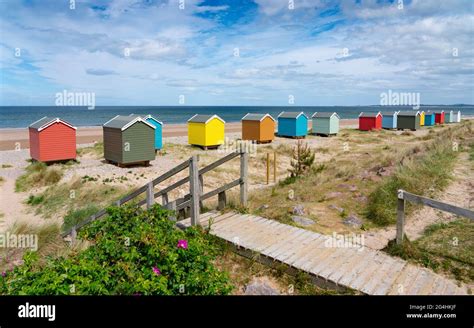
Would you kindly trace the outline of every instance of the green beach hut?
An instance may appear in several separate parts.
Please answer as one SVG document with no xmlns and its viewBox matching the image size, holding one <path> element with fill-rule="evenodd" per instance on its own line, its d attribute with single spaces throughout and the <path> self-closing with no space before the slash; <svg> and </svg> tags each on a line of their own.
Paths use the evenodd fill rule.
<svg viewBox="0 0 474 328">
<path fill-rule="evenodd" d="M 146 165 L 155 158 L 155 147 L 154 143 L 155 137 L 155 127 L 140 116 L 125 116 L 117 115 L 103 125 L 104 158 L 108 161 L 114 163 L 120 166 L 124 165 L 137 164 L 142 163 Z"/>
<path fill-rule="evenodd" d="M 420 129 L 420 113 L 417 111 L 400 111 L 397 116 L 397 129 L 401 130 L 405 129 L 414 130 Z"/>
<path fill-rule="evenodd" d="M 329 136 L 330 135 L 336 135 L 339 131 L 339 123 L 340 119 L 339 115 L 335 112 L 315 112 L 312 116 L 312 134 Z"/>
</svg>

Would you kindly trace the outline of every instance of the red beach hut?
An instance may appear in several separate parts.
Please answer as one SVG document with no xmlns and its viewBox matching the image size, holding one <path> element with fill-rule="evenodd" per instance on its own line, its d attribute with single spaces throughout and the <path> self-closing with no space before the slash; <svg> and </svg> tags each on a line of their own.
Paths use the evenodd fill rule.
<svg viewBox="0 0 474 328">
<path fill-rule="evenodd" d="M 76 158 L 76 128 L 67 122 L 62 120 L 59 118 L 53 118 L 43 117 L 43 118 L 33 123 L 29 127 L 30 155 L 32 159 L 43 162 L 47 162 L 67 160 L 72 160 Z"/>
<path fill-rule="evenodd" d="M 382 128 L 382 115 L 380 112 L 374 113 L 366 113 L 362 112 L 359 116 L 359 130 L 366 131 L 375 130 L 373 129 L 377 130 Z"/>
<path fill-rule="evenodd" d="M 444 124 L 445 122 L 445 113 L 442 109 L 441 111 L 436 111 L 435 114 L 435 124 Z"/>
</svg>

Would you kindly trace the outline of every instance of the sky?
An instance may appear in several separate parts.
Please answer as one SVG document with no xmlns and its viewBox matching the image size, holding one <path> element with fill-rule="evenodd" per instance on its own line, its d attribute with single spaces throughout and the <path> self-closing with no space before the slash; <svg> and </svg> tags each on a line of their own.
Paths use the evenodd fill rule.
<svg viewBox="0 0 474 328">
<path fill-rule="evenodd" d="M 109 1 L 73 0 L 0 0 L 0 105 L 54 105 L 57 92 L 94 93 L 96 105 L 210 105 L 281 106 L 376 105 L 380 103 L 381 94 L 389 91 L 418 93 L 422 104 L 474 104 L 474 1 L 470 0 L 238 0 L 113 0 Z"/>
</svg>

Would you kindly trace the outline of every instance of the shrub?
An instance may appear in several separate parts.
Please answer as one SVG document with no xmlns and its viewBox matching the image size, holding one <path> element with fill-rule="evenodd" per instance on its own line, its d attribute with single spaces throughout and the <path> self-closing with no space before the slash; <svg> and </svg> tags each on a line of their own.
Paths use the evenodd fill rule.
<svg viewBox="0 0 474 328">
<path fill-rule="evenodd" d="M 232 289 L 227 275 L 215 268 L 213 264 L 217 249 L 206 234 L 196 228 L 191 228 L 184 231 L 178 230 L 168 218 L 171 213 L 157 205 L 147 211 L 128 206 L 118 208 L 114 207 L 108 209 L 108 217 L 85 226 L 78 236 L 89 241 L 94 245 L 74 255 L 49 260 L 47 264 L 41 267 L 37 265 L 38 258 L 35 253 L 27 253 L 24 257 L 24 264 L 5 274 L 0 280 L 0 294 L 19 295 L 60 295 L 69 294 L 92 295 L 165 295 L 194 294 L 205 295 L 228 294 Z"/>
<path fill-rule="evenodd" d="M 42 195 L 39 196 L 29 195 L 27 202 L 27 204 L 32 205 L 37 205 L 43 202 L 44 200 L 44 196 Z"/>
<path fill-rule="evenodd" d="M 63 173 L 60 169 L 53 166 L 49 167 L 44 163 L 40 162 L 34 162 L 26 167 L 26 172 L 17 179 L 15 183 L 15 192 L 21 192 L 29 190 L 32 187 L 38 187 L 52 185 L 60 181 L 63 175 Z"/>
<path fill-rule="evenodd" d="M 308 171 L 314 163 L 315 155 L 307 143 L 303 143 L 300 139 L 297 143 L 293 150 L 291 164 L 290 162 L 291 168 L 287 171 L 289 171 L 291 177 L 298 177 L 302 175 Z"/>
</svg>

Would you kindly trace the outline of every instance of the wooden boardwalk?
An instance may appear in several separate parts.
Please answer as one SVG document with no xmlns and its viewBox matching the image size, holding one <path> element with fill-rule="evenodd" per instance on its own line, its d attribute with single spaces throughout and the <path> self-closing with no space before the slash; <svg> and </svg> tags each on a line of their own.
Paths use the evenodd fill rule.
<svg viewBox="0 0 474 328">
<path fill-rule="evenodd" d="M 401 259 L 389 256 L 385 253 L 364 247 L 332 247 L 327 243 L 328 236 L 253 215 L 246 215 L 233 212 L 223 214 L 213 211 L 200 215 L 200 224 L 204 227 L 210 227 L 210 233 L 234 245 L 239 249 L 255 252 L 269 260 L 286 264 L 291 268 L 309 273 L 315 281 L 319 281 L 327 285 L 337 287 L 347 287 L 371 295 L 458 295 L 467 294 L 466 288 L 457 286 L 455 282 L 435 273 L 431 270 L 413 265 Z M 190 226 L 190 219 L 178 221 L 178 226 L 185 228 Z"/>
</svg>

